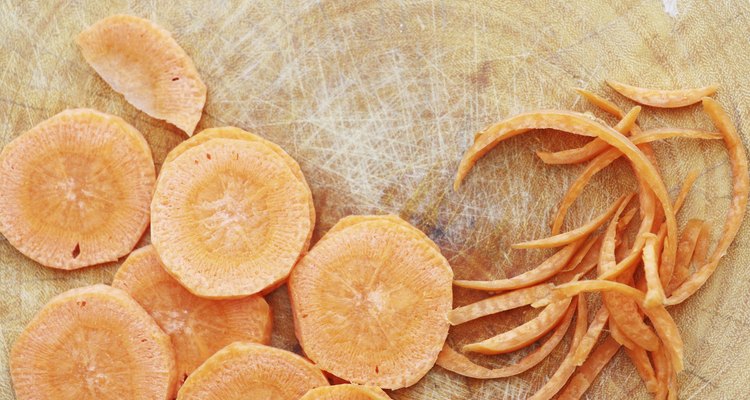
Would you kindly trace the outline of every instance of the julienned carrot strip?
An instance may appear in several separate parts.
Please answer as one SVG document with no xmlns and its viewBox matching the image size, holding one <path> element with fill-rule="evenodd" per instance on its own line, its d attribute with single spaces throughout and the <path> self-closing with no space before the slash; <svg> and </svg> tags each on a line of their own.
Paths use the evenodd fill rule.
<svg viewBox="0 0 750 400">
<path fill-rule="evenodd" d="M 697 291 L 710 277 L 717 267 L 719 262 L 724 255 L 736 236 L 745 215 L 750 187 L 750 178 L 748 174 L 748 159 L 740 137 L 724 109 L 714 100 L 710 98 L 703 98 L 703 105 L 704 109 L 722 134 L 729 156 L 733 178 L 732 190 L 733 194 L 732 201 L 721 236 L 713 253 L 707 263 L 702 265 L 678 288 L 672 294 L 667 300 L 667 304 L 672 305 L 680 303 Z"/>
<path fill-rule="evenodd" d="M 582 147 L 555 152 L 547 152 L 539 151 L 535 154 L 546 164 L 570 164 L 584 162 L 589 160 L 612 146 L 600 138 L 595 138 Z M 626 136 L 628 136 L 634 125 L 642 107 L 636 106 L 631 109 L 617 124 L 614 129 Z"/>
<path fill-rule="evenodd" d="M 612 338 L 620 344 L 624 346 L 629 349 L 639 348 L 640 347 L 636 344 L 623 333 L 617 324 L 614 320 L 610 318 L 609 323 L 609 328 Z"/>
<path fill-rule="evenodd" d="M 604 340 L 591 354 L 570 380 L 568 384 L 557 399 L 560 400 L 575 400 L 580 399 L 593 382 L 604 367 L 617 353 L 622 346 L 611 337 Z"/>
<path fill-rule="evenodd" d="M 670 358 L 678 373 L 683 369 L 683 349 L 684 345 L 675 322 L 662 305 L 650 308 L 644 306 L 645 296 L 640 290 L 619 282 L 596 280 L 587 280 L 563 284 L 555 287 L 546 299 L 533 303 L 532 307 L 540 307 L 567 297 L 571 297 L 581 293 L 589 292 L 612 291 L 626 295 L 634 299 L 651 321 L 658 335 L 667 348 Z"/>
<path fill-rule="evenodd" d="M 511 365 L 500 368 L 496 368 L 492 369 L 481 366 L 473 362 L 463 355 L 454 350 L 446 343 L 439 355 L 436 364 L 443 368 L 464 376 L 479 379 L 493 379 L 509 377 L 525 372 L 538 364 L 548 356 L 560 343 L 564 337 L 569 327 L 576 309 L 577 302 L 572 302 L 565 314 L 561 322 L 543 344 L 520 360 Z"/>
<path fill-rule="evenodd" d="M 615 212 L 620 204 L 627 198 L 625 194 L 617 200 L 606 210 L 598 216 L 580 227 L 564 233 L 541 239 L 513 244 L 512 247 L 518 249 L 541 248 L 559 247 L 573 242 L 589 234 L 597 229 L 605 223 Z"/>
<path fill-rule="evenodd" d="M 660 400 L 666 400 L 668 395 L 669 387 L 669 380 L 671 373 L 669 359 L 665 353 L 663 347 L 661 347 L 656 351 L 651 353 L 657 382 L 654 398 Z"/>
<path fill-rule="evenodd" d="M 604 111 L 614 116 L 614 117 L 622 119 L 624 115 L 623 110 L 617 105 L 611 101 L 601 96 L 587 90 L 580 88 L 575 88 L 574 90 L 592 104 Z"/>
<path fill-rule="evenodd" d="M 546 334 L 558 324 L 562 319 L 566 310 L 570 304 L 570 299 L 563 299 L 562 301 L 556 302 L 549 305 L 536 317 L 529 321 L 508 331 L 504 332 L 493 337 L 482 341 L 463 346 L 463 351 L 467 351 L 476 352 L 484 354 L 501 354 L 517 350 L 526 346 L 537 340 Z"/>
<path fill-rule="evenodd" d="M 681 235 L 678 245 L 678 251 L 674 271 L 666 290 L 667 294 L 671 294 L 673 290 L 685 281 L 690 274 L 690 264 L 694 254 L 698 241 L 698 237 L 707 235 L 708 226 L 703 220 L 695 219 L 690 219 L 687 223 Z"/>
<path fill-rule="evenodd" d="M 491 281 L 455 280 L 454 285 L 465 288 L 490 291 L 505 290 L 510 290 L 530 286 L 544 281 L 558 273 L 564 267 L 581 245 L 585 242 L 585 238 L 581 238 L 575 242 L 568 245 L 558 251 L 536 267 L 531 270 L 511 278 Z"/>
<path fill-rule="evenodd" d="M 559 272 L 556 276 L 559 277 L 571 271 L 576 270 L 579 266 L 589 254 L 594 247 L 598 249 L 601 245 L 602 235 L 590 236 L 583 245 L 577 251 L 569 261 L 567 266 Z M 570 280 L 575 274 L 571 274 L 569 278 L 562 281 L 566 282 Z M 598 255 L 598 250 L 596 250 L 596 251 Z"/>
<path fill-rule="evenodd" d="M 646 293 L 644 304 L 647 307 L 654 307 L 663 304 L 666 299 L 656 260 L 656 246 L 657 236 L 649 232 L 646 236 L 646 243 L 643 249 L 643 259 L 645 275 L 648 289 Z"/>
<path fill-rule="evenodd" d="M 616 91 L 622 95 L 638 103 L 654 107 L 665 108 L 676 108 L 691 105 L 699 102 L 703 97 L 712 95 L 718 90 L 718 85 L 712 85 L 700 88 L 675 90 L 663 90 L 639 87 L 634 86 L 611 80 L 605 82 Z"/>
<path fill-rule="evenodd" d="M 680 209 L 684 203 L 692 187 L 697 179 L 700 175 L 700 171 L 696 169 L 690 171 L 686 177 L 674 202 L 674 206 L 676 210 Z"/>
<path fill-rule="evenodd" d="M 646 389 L 649 393 L 654 393 L 657 389 L 657 383 L 653 367 L 646 351 L 642 348 L 630 349 L 625 348 L 625 350 L 639 374 L 644 382 Z"/>
<path fill-rule="evenodd" d="M 548 283 L 544 283 L 533 286 L 519 289 L 494 296 L 451 310 L 448 314 L 448 319 L 451 325 L 458 325 L 485 316 L 528 305 L 537 300 L 549 294 L 553 285 Z"/>
<path fill-rule="evenodd" d="M 609 318 L 609 311 L 607 311 L 605 307 L 601 307 L 591 323 L 587 332 L 581 340 L 574 354 L 572 361 L 577 366 L 581 366 L 584 362 L 597 342 Z"/>
<path fill-rule="evenodd" d="M 667 400 L 678 400 L 679 390 L 677 378 L 677 374 L 674 368 L 670 368 L 670 373 L 668 385 L 668 391 Z"/>
<path fill-rule="evenodd" d="M 708 253 L 708 248 L 710 240 L 710 231 L 711 227 L 709 223 L 705 222 L 701 230 L 698 238 L 695 247 L 694 253 L 691 261 L 693 265 L 699 266 L 705 264 L 707 259 Z"/>
<path fill-rule="evenodd" d="M 618 225 L 619 217 L 634 195 L 632 192 L 623 199 L 614 213 L 605 233 L 600 251 L 599 260 L 599 272 L 606 271 L 614 267 L 617 263 L 615 254 L 617 226 Z"/>
<path fill-rule="evenodd" d="M 587 322 L 588 309 L 586 301 L 584 296 L 578 296 L 578 306 L 574 334 L 568 352 L 560 365 L 553 375 L 534 395 L 529 398 L 531 400 L 547 400 L 553 397 L 565 384 L 575 370 L 575 365 L 573 362 L 574 355 L 580 343 L 588 329 L 588 320 Z"/>
</svg>

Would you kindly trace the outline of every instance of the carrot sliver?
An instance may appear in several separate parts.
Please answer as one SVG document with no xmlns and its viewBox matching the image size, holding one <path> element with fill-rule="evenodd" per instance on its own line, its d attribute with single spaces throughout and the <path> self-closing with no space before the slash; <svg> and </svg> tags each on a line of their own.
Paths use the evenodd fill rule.
<svg viewBox="0 0 750 400">
<path fill-rule="evenodd" d="M 574 255 L 569 261 L 567 267 L 561 270 L 557 276 L 559 276 L 576 269 L 580 266 L 582 262 L 586 259 L 590 252 L 592 248 L 601 246 L 601 235 L 589 237 L 583 245 L 577 251 Z"/>
<path fill-rule="evenodd" d="M 662 347 L 661 346 L 658 350 L 652 353 L 653 362 L 656 378 L 656 390 L 654 396 L 655 399 L 662 400 L 666 400 L 668 395 L 669 387 L 669 379 L 671 374 L 669 360 Z"/>
<path fill-rule="evenodd" d="M 617 353 L 622 346 L 611 337 L 604 340 L 591 354 L 581 366 L 569 382 L 558 398 L 558 400 L 573 400 L 580 399 L 606 365 Z"/>
<path fill-rule="evenodd" d="M 490 369 L 474 363 L 465 356 L 453 349 L 446 343 L 438 357 L 436 364 L 443 368 L 463 376 L 479 379 L 492 379 L 503 378 L 517 375 L 526 371 L 537 365 L 547 357 L 560 343 L 564 337 L 570 325 L 576 309 L 576 302 L 572 302 L 569 307 L 560 323 L 542 345 L 530 353 L 520 360 L 510 365 L 500 368 Z"/>
<path fill-rule="evenodd" d="M 510 290 L 530 286 L 544 281 L 555 275 L 566 266 L 568 262 L 582 245 L 586 239 L 582 238 L 568 245 L 558 251 L 536 267 L 531 270 L 511 278 L 489 281 L 460 280 L 456 280 L 452 283 L 456 286 L 472 289 L 489 291 L 506 290 Z"/>
<path fill-rule="evenodd" d="M 588 223 L 570 231 L 542 239 L 524 242 L 512 245 L 512 247 L 518 249 L 541 248 L 559 247 L 576 241 L 596 230 L 604 224 L 618 209 L 621 204 L 632 197 L 632 195 L 629 196 L 623 195 L 601 214 L 593 219 Z"/>
<path fill-rule="evenodd" d="M 617 324 L 613 319 L 610 319 L 608 323 L 611 336 L 618 343 L 622 345 L 628 349 L 633 349 L 640 347 L 636 344 L 623 333 Z"/>
<path fill-rule="evenodd" d="M 451 325 L 458 325 L 478 318 L 531 304 L 535 301 L 548 295 L 553 285 L 548 283 L 544 283 L 533 286 L 519 289 L 494 296 L 451 310 L 448 314 L 448 319 Z"/>
<path fill-rule="evenodd" d="M 607 142 L 599 138 L 595 138 L 581 148 L 577 148 L 555 152 L 545 152 L 539 151 L 535 154 L 546 164 L 570 164 L 584 162 L 589 160 L 611 147 Z M 641 107 L 637 106 L 631 109 L 627 114 L 623 116 L 614 129 L 627 136 L 632 129 L 641 110 Z"/>
<path fill-rule="evenodd" d="M 692 188 L 695 182 L 700 175 L 700 171 L 696 169 L 689 172 L 684 181 L 676 198 L 675 197 L 674 205 L 676 212 L 681 208 L 686 200 L 687 196 Z"/>
<path fill-rule="evenodd" d="M 615 211 L 604 235 L 599 257 L 599 272 L 607 271 L 610 269 L 615 267 L 617 263 L 615 254 L 617 229 L 619 217 L 634 195 L 632 192 L 622 200 Z"/>
<path fill-rule="evenodd" d="M 678 244 L 678 251 L 673 275 L 667 286 L 667 292 L 670 293 L 677 287 L 685 281 L 690 274 L 690 264 L 697 246 L 699 237 L 707 235 L 708 230 L 708 226 L 703 220 L 695 219 L 690 219 L 687 223 L 683 231 Z"/>
<path fill-rule="evenodd" d="M 700 88 L 675 90 L 663 90 L 639 87 L 634 86 L 611 80 L 606 80 L 607 84 L 620 94 L 638 103 L 649 106 L 663 108 L 676 108 L 683 107 L 700 102 L 703 97 L 712 95 L 718 90 L 718 85 L 712 85 Z"/>
<path fill-rule="evenodd" d="M 601 307 L 591 323 L 587 332 L 581 340 L 574 354 L 572 361 L 577 366 L 581 366 L 585 361 L 591 351 L 598 341 L 601 334 L 609 318 L 609 312 L 605 307 Z"/>
<path fill-rule="evenodd" d="M 634 366 L 644 382 L 646 389 L 649 393 L 654 393 L 657 389 L 657 383 L 653 367 L 646 351 L 642 348 L 632 349 L 626 349 L 625 350 Z"/>
<path fill-rule="evenodd" d="M 672 305 L 681 303 L 703 286 L 717 268 L 720 260 L 726 253 L 737 234 L 744 218 L 746 210 L 750 185 L 750 177 L 748 177 L 748 159 L 740 137 L 725 110 L 714 100 L 710 98 L 703 98 L 703 104 L 704 110 L 709 116 L 722 134 L 729 157 L 733 177 L 732 190 L 732 201 L 721 236 L 709 260 L 698 268 L 684 283 L 677 288 L 667 300 L 667 304 Z"/>
<path fill-rule="evenodd" d="M 624 115 L 623 111 L 620 107 L 610 100 L 590 91 L 580 88 L 574 88 L 574 90 L 592 104 L 602 110 L 614 116 L 614 117 L 622 119 Z"/>
<path fill-rule="evenodd" d="M 527 322 L 517 327 L 480 342 L 470 344 L 463 346 L 463 351 L 477 352 L 483 354 L 501 354 L 517 350 L 526 346 L 534 342 L 546 334 L 559 324 L 570 304 L 570 299 L 565 299 L 548 305 L 538 316 Z"/>
<path fill-rule="evenodd" d="M 644 303 L 645 307 L 652 307 L 663 304 L 666 298 L 659 273 L 656 257 L 656 241 L 658 240 L 656 235 L 649 233 L 646 236 L 646 243 L 643 249 L 643 259 L 646 282 L 647 282 L 647 290 Z"/>
<path fill-rule="evenodd" d="M 705 264 L 708 256 L 708 248 L 710 241 L 710 231 L 711 227 L 709 223 L 705 222 L 703 227 L 701 230 L 696 243 L 695 248 L 692 259 L 692 264 L 699 266 Z"/>
</svg>

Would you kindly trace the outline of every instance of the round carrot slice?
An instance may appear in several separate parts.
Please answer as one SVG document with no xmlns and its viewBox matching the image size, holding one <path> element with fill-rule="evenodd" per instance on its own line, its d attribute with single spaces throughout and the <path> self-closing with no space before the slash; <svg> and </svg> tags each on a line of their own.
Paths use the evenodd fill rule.
<svg viewBox="0 0 750 400">
<path fill-rule="evenodd" d="M 295 177 L 279 155 L 262 143 L 228 139 L 214 139 L 187 150 L 163 168 L 152 203 L 152 242 L 166 270 L 191 292 L 201 297 L 214 298 L 235 298 L 249 295 L 273 288 L 285 279 L 303 251 L 310 229 L 308 188 Z"/>
<path fill-rule="evenodd" d="M 88 109 L 75 109 L 64 111 L 37 125 L 8 144 L 0 154 L 0 219 L 0 230 L 10 243 L 26 256 L 48 267 L 70 270 L 116 260 L 130 252 L 145 231 L 149 220 L 149 203 L 154 189 L 155 173 L 152 156 L 143 136 L 134 128 L 120 118 Z"/>
<path fill-rule="evenodd" d="M 202 81 L 191 59 L 167 31 L 148 20 L 126 15 L 114 15 L 101 20 L 79 34 L 76 41 L 85 59 L 108 84 L 117 92 L 122 94 L 129 103 L 153 117 L 168 121 L 191 136 L 200 119 L 206 98 L 206 87 Z"/>
<path fill-rule="evenodd" d="M 218 351 L 190 375 L 178 393 L 177 400 L 221 400 L 246 398 L 276 400 L 298 400 L 311 389 L 330 385 L 322 372 L 314 365 L 296 354 L 283 350 L 255 343 L 235 342 Z"/>
<path fill-rule="evenodd" d="M 259 296 L 253 296 L 232 300 L 210 300 L 197 297 L 185 289 L 164 270 L 153 247 L 149 245 L 132 252 L 116 273 L 112 286 L 125 290 L 147 311 L 170 337 L 175 348 L 178 379 L 182 382 L 186 377 L 209 357 L 223 347 L 236 341 L 258 342 L 266 344 L 270 342 L 271 330 L 271 311 L 265 300 Z"/>
<path fill-rule="evenodd" d="M 288 282 L 297 337 L 306 354 L 322 369 L 353 383 L 374 385 L 390 389 L 396 389 L 414 384 L 427 373 L 434 364 L 448 333 L 447 315 L 452 305 L 452 271 L 447 261 L 428 240 L 417 236 L 412 229 L 384 218 L 363 221 L 327 235 L 295 267 Z"/>
<path fill-rule="evenodd" d="M 316 219 L 316 215 L 312 195 L 306 180 L 298 163 L 278 145 L 259 136 L 235 127 L 220 127 L 214 128 L 206 129 L 194 136 L 178 145 L 167 154 L 164 164 L 171 162 L 187 150 L 210 140 L 218 138 L 244 140 L 261 143 L 267 146 L 273 151 L 279 155 L 297 179 L 302 183 L 308 194 L 309 212 L 311 223 L 304 251 L 307 251 L 313 232 Z"/>
<path fill-rule="evenodd" d="M 340 385 L 319 387 L 311 390 L 299 400 L 388 400 L 392 399 L 381 389 L 375 386 L 367 386 L 351 384 L 344 384 Z"/>
<path fill-rule="evenodd" d="M 111 399 L 172 399 L 174 384 L 176 380 L 174 354 L 170 340 L 143 308 L 122 290 L 99 284 L 68 291 L 53 298 L 30 322 L 14 344 L 10 357 L 10 369 L 17 400 L 46 399 L 66 400 Z"/>
</svg>

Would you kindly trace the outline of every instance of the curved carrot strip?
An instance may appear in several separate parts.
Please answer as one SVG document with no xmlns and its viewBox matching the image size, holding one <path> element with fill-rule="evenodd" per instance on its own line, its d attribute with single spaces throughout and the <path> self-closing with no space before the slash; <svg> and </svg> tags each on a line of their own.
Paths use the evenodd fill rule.
<svg viewBox="0 0 750 400">
<path fill-rule="evenodd" d="M 663 347 L 652 353 L 652 355 L 657 384 L 654 399 L 666 400 L 669 392 L 669 379 L 671 375 L 669 360 L 663 349 Z"/>
<path fill-rule="evenodd" d="M 657 389 L 657 383 L 653 367 L 646 351 L 642 348 L 632 349 L 626 349 L 625 350 L 639 374 L 644 382 L 646 389 L 649 393 L 655 393 Z"/>
<path fill-rule="evenodd" d="M 632 192 L 631 194 L 627 195 L 623 201 L 621 201 L 610 222 L 604 235 L 599 257 L 599 268 L 600 272 L 606 271 L 616 266 L 616 257 L 615 253 L 617 228 L 619 217 L 634 195 Z"/>
<path fill-rule="evenodd" d="M 588 238 L 581 247 L 568 262 L 568 266 L 560 271 L 557 276 L 567 275 L 568 272 L 579 269 L 579 267 L 586 257 L 589 256 L 590 251 L 595 247 L 598 249 L 601 245 L 601 235 L 596 235 Z M 568 278 L 561 281 L 563 282 L 567 282 L 576 274 L 570 274 Z"/>
<path fill-rule="evenodd" d="M 587 90 L 580 88 L 574 88 L 574 90 L 592 104 L 604 111 L 617 118 L 622 119 L 624 115 L 623 110 L 617 105 L 613 102 L 601 96 Z"/>
<path fill-rule="evenodd" d="M 687 223 L 681 235 L 678 245 L 678 251 L 673 275 L 667 286 L 667 293 L 670 294 L 677 287 L 685 281 L 690 274 L 690 264 L 697 246 L 699 237 L 707 235 L 708 230 L 708 226 L 703 220 L 695 219 L 690 219 Z"/>
<path fill-rule="evenodd" d="M 571 243 L 589 234 L 597 229 L 605 223 L 615 212 L 625 199 L 629 200 L 633 195 L 628 196 L 624 195 L 617 200 L 604 212 L 586 224 L 580 227 L 567 232 L 552 236 L 547 238 L 513 244 L 512 247 L 517 249 L 544 248 L 557 247 Z"/>
<path fill-rule="evenodd" d="M 571 302 L 569 298 L 548 305 L 537 317 L 517 327 L 480 342 L 470 344 L 463 346 L 463 351 L 467 351 L 476 352 L 484 354 L 501 354 L 517 350 L 530 344 L 542 337 L 555 327 L 562 319 Z"/>
<path fill-rule="evenodd" d="M 606 83 L 616 91 L 622 95 L 638 103 L 654 107 L 665 108 L 676 108 L 691 105 L 699 102 L 703 97 L 712 95 L 718 90 L 718 85 L 712 85 L 700 88 L 676 90 L 662 90 L 638 87 L 607 79 Z"/>
<path fill-rule="evenodd" d="M 667 300 L 667 304 L 672 305 L 680 303 L 696 292 L 710 277 L 716 269 L 720 260 L 725 254 L 738 232 L 745 215 L 750 187 L 750 178 L 748 174 L 748 159 L 740 138 L 734 126 L 723 108 L 714 100 L 710 98 L 703 98 L 704 109 L 722 134 L 729 156 L 733 178 L 732 190 L 733 194 L 732 202 L 727 216 L 722 234 L 716 247 L 708 262 L 699 267 L 681 286 L 677 288 Z"/>
<path fill-rule="evenodd" d="M 528 305 L 537 300 L 548 295 L 553 285 L 548 283 L 544 283 L 529 287 L 519 289 L 494 296 L 451 310 L 448 314 L 448 319 L 451 325 L 458 325 L 485 316 Z"/>
<path fill-rule="evenodd" d="M 587 332 L 581 340 L 574 354 L 572 361 L 577 366 L 581 366 L 585 361 L 591 351 L 598 341 L 601 334 L 609 319 L 609 311 L 604 307 L 602 307 L 596 314 L 592 322 L 591 323 Z"/>
<path fill-rule="evenodd" d="M 508 290 L 530 286 L 540 282 L 544 281 L 558 273 L 567 263 L 578 249 L 585 242 L 583 238 L 575 242 L 568 245 L 557 252 L 533 269 L 511 278 L 491 281 L 455 280 L 453 285 L 466 288 L 487 291 Z"/>
<path fill-rule="evenodd" d="M 580 399 L 593 382 L 604 367 L 611 360 L 621 347 L 620 343 L 610 337 L 604 340 L 591 354 L 570 380 L 570 381 L 558 398 L 558 400 L 575 400 Z"/>
<path fill-rule="evenodd" d="M 597 155 L 611 147 L 607 142 L 599 138 L 595 138 L 582 147 L 554 152 L 549 152 L 537 151 L 536 154 L 545 164 L 570 164 L 584 162 L 593 158 Z M 641 106 L 636 106 L 623 116 L 614 129 L 626 136 L 629 134 L 636 122 L 638 116 L 641 110 Z"/>
<path fill-rule="evenodd" d="M 710 224 L 706 222 L 700 232 L 695 248 L 692 259 L 692 264 L 698 266 L 705 264 L 707 259 L 708 253 L 708 248 L 710 240 L 710 232 L 711 228 Z"/>
<path fill-rule="evenodd" d="M 500 368 L 491 369 L 478 365 L 453 349 L 446 343 L 439 355 L 436 364 L 443 368 L 463 376 L 479 379 L 493 379 L 509 377 L 525 372 L 538 364 L 548 356 L 560 343 L 564 337 L 569 327 L 576 309 L 576 304 L 574 301 L 569 307 L 561 322 L 543 344 L 520 360 L 511 365 Z"/>
<path fill-rule="evenodd" d="M 619 282 L 599 280 L 588 280 L 569 283 L 555 287 L 546 299 L 533 303 L 532 307 L 538 307 L 586 292 L 613 291 L 633 298 L 638 304 L 651 321 L 658 335 L 664 344 L 672 362 L 678 373 L 683 369 L 683 349 L 684 345 L 677 327 L 671 316 L 662 305 L 650 308 L 644 306 L 645 296 L 640 290 Z"/>
<path fill-rule="evenodd" d="M 621 330 L 617 324 L 613 319 L 609 319 L 609 325 L 610 333 L 613 339 L 618 343 L 624 346 L 629 349 L 641 348 L 625 335 Z"/>
<path fill-rule="evenodd" d="M 692 187 L 699 176 L 701 171 L 694 169 L 689 172 L 685 179 L 675 200 L 674 205 L 675 209 L 678 210 L 682 207 Z"/>
<path fill-rule="evenodd" d="M 666 299 L 656 260 L 656 246 L 657 236 L 649 232 L 646 236 L 646 243 L 643 249 L 643 259 L 645 276 L 647 284 L 647 290 L 644 302 L 645 306 L 650 308 L 663 304 Z"/>
</svg>

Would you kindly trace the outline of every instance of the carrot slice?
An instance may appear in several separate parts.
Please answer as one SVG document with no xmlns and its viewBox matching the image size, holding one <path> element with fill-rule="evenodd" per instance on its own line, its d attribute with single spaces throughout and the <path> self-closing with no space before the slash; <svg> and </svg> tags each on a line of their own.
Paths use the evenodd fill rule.
<svg viewBox="0 0 750 400">
<path fill-rule="evenodd" d="M 73 109 L 64 111 L 37 125 L 7 144 L 0 155 L 0 231 L 10 243 L 23 254 L 45 266 L 68 270 L 114 261 L 130 252 L 143 234 L 149 222 L 149 203 L 154 189 L 155 173 L 152 155 L 144 138 L 138 131 L 120 118 L 89 109 Z"/>
<path fill-rule="evenodd" d="M 649 393 L 655 393 L 657 389 L 658 384 L 656 380 L 655 373 L 647 353 L 643 348 L 629 349 L 626 348 L 625 350 L 639 374 L 644 382 L 646 389 Z"/>
<path fill-rule="evenodd" d="M 175 349 L 177 372 L 180 383 L 194 370 L 215 352 L 234 341 L 244 341 L 257 342 L 266 344 L 270 342 L 271 330 L 271 311 L 265 300 L 259 296 L 251 296 L 234 300 L 208 300 L 195 296 L 185 289 L 165 271 L 153 247 L 149 245 L 132 252 L 115 274 L 112 286 L 128 292 L 154 319 L 157 323 L 170 337 Z"/>
<path fill-rule="evenodd" d="M 594 236 L 590 236 L 577 251 L 570 260 L 567 267 L 563 268 L 556 276 L 558 277 L 563 276 L 568 276 L 568 278 L 560 281 L 568 282 L 576 274 L 568 274 L 569 272 L 585 268 L 580 265 L 585 261 L 588 262 L 595 256 L 589 254 L 593 251 L 598 255 L 598 254 L 602 239 L 601 235 Z"/>
<path fill-rule="evenodd" d="M 679 373 L 683 367 L 683 343 L 677 327 L 671 316 L 662 305 L 649 308 L 644 306 L 645 296 L 640 290 L 618 282 L 598 280 L 590 280 L 569 283 L 557 286 L 547 298 L 533 303 L 532 307 L 539 307 L 586 292 L 611 291 L 625 295 L 634 299 L 651 321 L 658 335 L 667 348 L 671 362 Z"/>
<path fill-rule="evenodd" d="M 682 207 L 692 187 L 700 174 L 699 170 L 695 169 L 690 171 L 686 177 L 675 200 L 674 205 L 675 209 L 678 210 Z"/>
<path fill-rule="evenodd" d="M 518 249 L 541 248 L 559 247 L 576 241 L 588 235 L 603 225 L 607 220 L 611 218 L 620 205 L 628 198 L 625 194 L 616 201 L 604 212 L 590 221 L 590 222 L 570 231 L 542 239 L 513 244 L 512 247 Z"/>
<path fill-rule="evenodd" d="M 560 343 L 564 337 L 569 327 L 576 309 L 577 302 L 573 302 L 569 307 L 560 323 L 542 345 L 518 361 L 505 367 L 492 369 L 481 366 L 473 362 L 463 355 L 453 349 L 446 343 L 439 355 L 436 364 L 443 368 L 463 376 L 479 379 L 492 379 L 503 378 L 517 375 L 528 370 L 537 365 L 547 357 Z"/>
<path fill-rule="evenodd" d="M 620 343 L 611 338 L 607 338 L 595 349 L 578 370 L 557 399 L 562 400 L 573 400 L 580 399 L 602 370 L 607 363 L 611 360 L 621 347 Z"/>
<path fill-rule="evenodd" d="M 613 102 L 597 94 L 587 90 L 580 88 L 574 88 L 574 90 L 592 104 L 600 109 L 617 118 L 622 119 L 625 114 L 621 108 Z"/>
<path fill-rule="evenodd" d="M 226 139 L 213 139 L 185 151 L 162 169 L 152 204 L 152 242 L 166 270 L 191 292 L 201 297 L 214 298 L 238 298 L 274 288 L 285 279 L 305 248 L 310 229 L 309 189 L 297 179 L 280 156 L 263 143 Z"/>
<path fill-rule="evenodd" d="M 574 242 L 565 246 L 533 269 L 511 278 L 490 281 L 456 280 L 453 283 L 455 286 L 486 291 L 509 290 L 530 286 L 546 280 L 553 276 L 563 269 L 576 252 L 585 242 L 585 238 L 581 238 Z"/>
<path fill-rule="evenodd" d="M 544 283 L 533 286 L 519 289 L 494 296 L 451 310 L 448 314 L 448 319 L 451 325 L 457 325 L 489 315 L 528 305 L 539 299 L 548 295 L 553 285 L 548 283 Z"/>
<path fill-rule="evenodd" d="M 387 215 L 353 215 L 345 217 L 340 220 L 327 232 L 325 236 L 330 236 L 340 231 L 362 222 L 375 221 L 388 221 L 394 223 L 407 229 L 417 237 L 424 240 L 440 253 L 441 249 L 423 232 L 412 225 L 397 215 Z"/>
<path fill-rule="evenodd" d="M 703 97 L 712 95 L 718 90 L 718 85 L 712 85 L 700 88 L 675 90 L 663 90 L 638 87 L 611 80 L 606 80 L 607 84 L 620 94 L 638 103 L 649 106 L 663 108 L 677 108 L 691 105 L 700 102 Z"/>
<path fill-rule="evenodd" d="M 632 193 L 625 196 L 625 197 L 620 203 L 615 211 L 604 235 L 599 257 L 599 272 L 601 273 L 615 267 L 617 263 L 615 252 L 617 227 L 619 219 L 619 217 L 634 195 L 633 193 Z"/>
<path fill-rule="evenodd" d="M 662 346 L 656 351 L 652 353 L 653 361 L 657 384 L 654 396 L 655 399 L 666 400 L 669 392 L 669 380 L 671 373 L 670 363 L 668 358 L 664 351 L 664 347 Z"/>
<path fill-rule="evenodd" d="M 641 348 L 625 335 L 614 320 L 611 319 L 608 321 L 611 337 L 618 343 L 624 346 L 629 349 Z"/>
<path fill-rule="evenodd" d="M 200 119 L 206 98 L 206 87 L 202 81 L 191 59 L 167 31 L 148 20 L 126 15 L 116 15 L 102 19 L 79 34 L 76 41 L 85 59 L 104 80 L 117 92 L 123 94 L 126 100 L 135 107 L 153 117 L 167 121 L 191 136 Z"/>
<path fill-rule="evenodd" d="M 463 351 L 468 352 L 477 352 L 483 354 L 501 354 L 517 350 L 526 346 L 536 341 L 546 334 L 561 322 L 570 304 L 570 299 L 566 299 L 558 302 L 553 303 L 544 308 L 541 313 L 529 321 L 517 327 L 480 342 L 470 344 L 463 346 Z"/>
<path fill-rule="evenodd" d="M 213 139 L 234 139 L 262 143 L 278 155 L 290 169 L 292 173 L 302 185 L 306 193 L 309 209 L 310 226 L 303 251 L 307 252 L 312 236 L 316 220 L 316 214 L 312 195 L 307 182 L 299 165 L 295 160 L 278 145 L 270 141 L 259 136 L 235 127 L 228 126 L 224 127 L 205 129 L 194 136 L 182 142 L 168 153 L 163 164 L 164 165 L 168 164 L 189 149 L 195 147 Z"/>
<path fill-rule="evenodd" d="M 10 356 L 10 371 L 17 399 L 43 399 L 84 400 L 124 398 L 133 399 L 172 399 L 176 379 L 174 353 L 169 338 L 136 302 L 122 290 L 99 284 L 67 291 L 51 299 L 26 327 L 14 344 Z"/>
<path fill-rule="evenodd" d="M 218 351 L 190 375 L 178 393 L 177 400 L 216 400 L 233 399 L 251 394 L 253 398 L 287 400 L 298 400 L 311 389 L 329 385 L 324 375 L 316 366 L 305 359 L 291 352 L 259 344 L 243 342 L 235 342 Z"/>
<path fill-rule="evenodd" d="M 668 283 L 667 290 L 669 294 L 677 287 L 685 281 L 690 274 L 690 264 L 697 246 L 699 237 L 708 235 L 709 226 L 702 220 L 696 219 L 692 219 L 687 222 L 680 238 L 674 272 L 672 278 Z"/>
<path fill-rule="evenodd" d="M 709 223 L 705 222 L 701 230 L 696 243 L 695 248 L 692 259 L 692 264 L 699 266 L 705 264 L 708 256 L 708 248 L 710 240 L 710 231 L 711 227 Z"/>
<path fill-rule="evenodd" d="M 609 312 L 605 307 L 601 307 L 601 309 L 597 312 L 586 333 L 579 343 L 571 361 L 577 366 L 581 366 L 584 362 L 598 341 L 601 334 L 609 319 Z"/>
<path fill-rule="evenodd" d="M 555 152 L 549 152 L 537 151 L 536 154 L 545 164 L 570 164 L 584 162 L 593 158 L 597 155 L 611 147 L 608 143 L 599 138 L 595 138 L 581 148 L 572 149 Z M 641 110 L 641 106 L 636 106 L 623 116 L 614 129 L 626 136 L 629 134 L 636 122 L 638 116 Z"/>
<path fill-rule="evenodd" d="M 390 390 L 412 385 L 424 376 L 434 364 L 447 336 L 449 325 L 446 317 L 452 306 L 452 271 L 447 261 L 428 240 L 415 235 L 412 229 L 384 218 L 361 222 L 328 235 L 316 244 L 294 269 L 288 283 L 296 334 L 305 353 L 322 369 L 353 383 L 375 385 Z"/>
<path fill-rule="evenodd" d="M 668 305 L 679 304 L 697 291 L 710 277 L 716 269 L 720 260 L 726 253 L 738 232 L 745 215 L 750 187 L 750 178 L 748 174 L 748 159 L 740 137 L 725 110 L 714 100 L 710 98 L 703 98 L 703 104 L 704 110 L 709 116 L 722 134 L 729 156 L 733 177 L 732 190 L 733 194 L 732 201 L 721 236 L 708 262 L 702 265 L 679 287 L 673 291 L 672 295 L 667 300 Z"/>
<path fill-rule="evenodd" d="M 657 236 L 648 232 L 646 235 L 646 243 L 643 249 L 643 259 L 645 275 L 648 289 L 645 296 L 644 305 L 647 307 L 654 307 L 663 304 L 666 298 L 659 273 L 656 258 L 656 244 Z"/>
<path fill-rule="evenodd" d="M 324 386 L 312 389 L 299 400 L 389 400 L 391 399 L 381 388 L 374 386 L 369 386 L 350 384 L 340 384 L 342 385 Z"/>
</svg>

